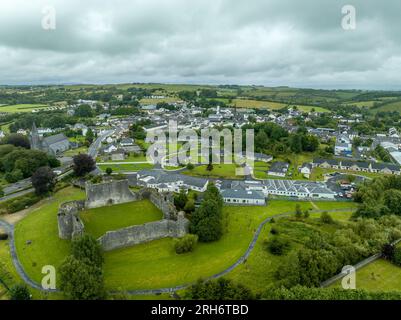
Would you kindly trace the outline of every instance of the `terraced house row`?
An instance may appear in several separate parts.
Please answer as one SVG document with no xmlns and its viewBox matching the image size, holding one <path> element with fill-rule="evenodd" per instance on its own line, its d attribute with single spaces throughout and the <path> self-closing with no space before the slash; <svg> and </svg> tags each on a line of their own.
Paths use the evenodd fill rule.
<svg viewBox="0 0 401 320">
<path fill-rule="evenodd" d="M 312 165 L 313 168 L 318 168 L 342 170 L 353 171 L 377 173 L 388 174 L 401 175 L 401 167 L 398 165 L 390 163 L 381 163 L 362 161 L 356 161 L 333 159 L 314 159 Z"/>
</svg>

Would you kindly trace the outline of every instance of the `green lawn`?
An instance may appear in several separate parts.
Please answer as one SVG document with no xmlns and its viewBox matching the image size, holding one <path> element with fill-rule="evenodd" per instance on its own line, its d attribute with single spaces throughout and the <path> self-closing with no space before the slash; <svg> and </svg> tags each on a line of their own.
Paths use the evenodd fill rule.
<svg viewBox="0 0 401 320">
<path fill-rule="evenodd" d="M 356 273 L 356 289 L 364 289 L 370 291 L 401 291 L 401 268 L 395 265 L 384 259 L 380 259 L 360 269 Z M 341 287 L 341 280 L 332 285 L 332 287 Z"/>
<path fill-rule="evenodd" d="M 35 104 L 19 104 L 15 105 L 11 105 L 1 106 L 0 108 L 0 112 L 16 113 L 23 112 L 32 112 L 32 110 L 39 109 L 43 109 L 48 107 L 47 105 Z"/>
<path fill-rule="evenodd" d="M 174 239 L 163 239 L 132 247 L 105 253 L 105 285 L 110 289 L 144 289 L 165 287 L 183 284 L 195 281 L 201 277 L 208 277 L 221 271 L 233 264 L 246 250 L 260 222 L 270 216 L 280 213 L 295 210 L 296 201 L 270 201 L 267 207 L 224 207 L 225 223 L 225 234 L 219 241 L 207 244 L 203 243 L 198 245 L 194 252 L 182 255 L 177 255 L 174 250 Z M 35 281 L 40 282 L 42 277 L 41 270 L 42 266 L 51 264 L 58 268 L 69 251 L 69 241 L 59 239 L 58 234 L 56 214 L 59 206 L 62 202 L 84 198 L 84 194 L 81 190 L 69 187 L 60 191 L 52 198 L 46 201 L 16 225 L 15 235 L 18 255 L 25 270 Z M 323 210 L 335 209 L 355 207 L 354 203 L 312 202 L 300 202 L 302 209 L 310 209 L 319 208 Z M 234 271 L 237 277 L 243 278 L 248 272 L 241 266 Z M 265 276 L 261 273 L 258 279 L 255 273 L 255 277 L 257 284 Z M 256 268 L 263 268 L 269 261 L 265 262 Z M 33 242 L 29 245 L 25 242 L 29 240 Z"/>
<path fill-rule="evenodd" d="M 27 274 L 36 281 L 40 283 L 42 277 L 41 270 L 44 265 L 52 265 L 58 268 L 63 260 L 68 255 L 70 248 L 70 242 L 66 240 L 61 240 L 58 236 L 57 213 L 60 204 L 67 201 L 76 200 L 85 198 L 84 192 L 79 189 L 70 187 L 60 191 L 54 195 L 51 199 L 45 200 L 41 206 L 34 210 L 25 218 L 18 223 L 15 228 L 15 238 L 18 256 Z M 31 241 L 31 244 L 27 245 L 27 241 Z"/>
<path fill-rule="evenodd" d="M 74 156 L 83 153 L 81 154 L 87 153 L 88 149 L 87 147 L 79 147 L 79 148 L 67 150 L 63 155 L 67 157 L 72 157 Z"/>
<path fill-rule="evenodd" d="M 383 176 L 385 176 L 384 174 L 368 172 L 352 171 L 345 170 L 331 169 L 318 168 L 314 168 L 310 177 L 310 180 L 317 181 L 323 181 L 324 179 L 323 175 L 337 172 L 340 173 L 352 175 L 357 175 L 372 179 Z"/>
<path fill-rule="evenodd" d="M 15 285 L 23 282 L 16 270 L 12 261 L 10 252 L 9 247 L 9 241 L 0 241 L 0 277 L 6 284 L 10 288 Z M 37 290 L 29 287 L 29 290 L 34 300 L 38 300 L 49 299 L 54 300 L 61 299 L 62 295 L 59 293 L 44 293 Z M 0 300 L 10 299 L 9 298 L 6 288 L 0 284 Z"/>
<path fill-rule="evenodd" d="M 123 204 L 99 208 L 86 210 L 80 213 L 80 216 L 84 223 L 85 227 L 85 231 L 97 238 L 103 235 L 108 231 L 116 230 L 134 225 L 140 225 L 149 222 L 160 220 L 163 218 L 162 212 L 148 200 L 144 200 L 140 201 Z"/>
<path fill-rule="evenodd" d="M 244 177 L 242 176 L 237 176 L 236 174 L 236 170 L 237 166 L 234 162 L 233 164 L 215 164 L 214 163 L 213 168 L 212 172 L 207 170 L 207 165 L 203 165 L 195 167 L 193 170 L 183 172 L 183 174 L 188 174 L 186 175 L 205 177 L 219 178 L 234 179 L 240 179 Z"/>
<path fill-rule="evenodd" d="M 105 172 L 107 168 L 111 168 L 113 171 L 113 173 L 133 172 L 134 172 L 147 169 L 151 169 L 155 166 L 154 165 L 146 163 L 139 163 L 137 164 L 123 164 L 103 165 L 98 165 L 98 168 L 104 172 Z"/>
<path fill-rule="evenodd" d="M 221 271 L 233 264 L 239 257 L 243 255 L 250 243 L 254 233 L 261 221 L 270 216 L 280 213 L 294 210 L 297 202 L 277 201 L 271 201 L 267 207 L 224 207 L 226 232 L 220 241 L 208 244 L 200 243 L 192 253 L 181 255 L 176 254 L 173 247 L 174 239 L 163 239 L 129 248 L 119 250 L 106 253 L 105 258 L 105 275 L 107 288 L 135 289 L 147 289 L 174 286 L 195 281 L 201 277 L 205 278 Z M 322 210 L 337 208 L 354 207 L 353 203 L 320 202 L 315 204 Z M 300 202 L 302 209 L 315 209 L 311 202 Z M 257 267 L 259 271 L 269 262 L 265 261 Z M 239 266 L 241 277 L 244 271 L 242 266 Z M 264 272 L 255 276 L 263 278 Z M 260 238 L 257 244 L 260 245 Z M 259 283 L 260 279 L 254 282 Z"/>
</svg>

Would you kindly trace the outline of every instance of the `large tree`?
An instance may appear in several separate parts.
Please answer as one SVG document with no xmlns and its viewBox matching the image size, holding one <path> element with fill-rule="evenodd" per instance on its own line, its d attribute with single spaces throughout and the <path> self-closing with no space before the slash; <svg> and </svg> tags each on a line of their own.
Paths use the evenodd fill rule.
<svg viewBox="0 0 401 320">
<path fill-rule="evenodd" d="M 59 269 L 60 288 L 68 298 L 75 300 L 94 300 L 103 299 L 105 295 L 102 269 L 96 266 L 87 263 L 72 256 L 68 256 Z"/>
<path fill-rule="evenodd" d="M 50 167 L 39 167 L 34 173 L 31 178 L 32 184 L 35 190 L 36 194 L 40 195 L 45 194 L 53 190 L 56 183 L 56 175 L 52 170 Z"/>
<path fill-rule="evenodd" d="M 80 154 L 73 157 L 73 169 L 75 174 L 80 177 L 84 176 L 92 171 L 96 168 L 96 166 L 95 162 L 92 157 L 86 154 Z"/>
<path fill-rule="evenodd" d="M 17 147 L 22 147 L 28 149 L 30 148 L 30 143 L 27 137 L 23 135 L 14 133 L 11 133 L 2 139 L 1 144 L 8 144 L 13 145 Z"/>
</svg>

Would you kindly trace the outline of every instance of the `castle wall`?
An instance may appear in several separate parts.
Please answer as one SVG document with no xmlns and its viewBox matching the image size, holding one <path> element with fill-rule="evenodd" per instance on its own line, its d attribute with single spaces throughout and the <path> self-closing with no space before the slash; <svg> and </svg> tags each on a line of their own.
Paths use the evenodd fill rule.
<svg viewBox="0 0 401 320">
<path fill-rule="evenodd" d="M 96 184 L 86 183 L 86 200 L 85 207 L 89 209 L 94 208 L 110 205 L 116 204 L 120 204 L 138 200 L 137 196 L 129 190 L 129 185 L 127 180 L 123 180 L 119 181 L 115 181 L 101 184 Z"/>
<path fill-rule="evenodd" d="M 151 189 L 143 189 L 135 193 L 131 192 L 128 186 L 128 181 L 115 181 L 96 185 L 86 184 L 86 188 L 87 200 L 75 201 L 64 203 L 59 207 L 58 218 L 59 237 L 62 239 L 71 239 L 83 235 L 84 231 L 84 225 L 79 216 L 79 212 L 84 209 L 101 207 L 112 204 L 117 204 L 148 199 L 163 213 L 163 220 L 135 226 L 108 232 L 98 239 L 104 250 L 109 251 L 167 237 L 182 237 L 188 232 L 189 222 L 185 217 L 183 212 L 178 213 L 173 203 L 174 198 L 172 193 L 159 193 L 155 190 Z"/>
<path fill-rule="evenodd" d="M 105 235 L 98 239 L 103 249 L 107 251 L 123 248 L 151 241 L 168 237 L 176 238 L 184 236 L 188 231 L 189 222 L 182 214 L 174 221 L 165 219 L 160 221 L 148 223 L 143 225 L 134 226 L 114 231 L 107 232 Z"/>
<path fill-rule="evenodd" d="M 82 235 L 84 231 L 84 226 L 82 222 L 79 217 L 79 212 L 85 208 L 85 201 L 74 201 L 61 204 L 57 217 L 58 223 L 59 237 L 62 239 L 71 239 L 78 236 Z"/>
</svg>

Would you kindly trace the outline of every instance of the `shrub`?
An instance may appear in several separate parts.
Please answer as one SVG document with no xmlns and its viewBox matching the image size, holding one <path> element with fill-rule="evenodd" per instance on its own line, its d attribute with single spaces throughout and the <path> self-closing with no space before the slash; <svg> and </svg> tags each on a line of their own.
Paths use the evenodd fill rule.
<svg viewBox="0 0 401 320">
<path fill-rule="evenodd" d="M 20 284 L 13 286 L 10 290 L 10 294 L 11 300 L 31 300 L 31 295 L 26 285 L 24 284 Z"/>
<path fill-rule="evenodd" d="M 5 175 L 5 180 L 10 183 L 14 183 L 18 181 L 23 179 L 23 174 L 21 170 L 20 169 L 16 169 L 11 172 L 7 172 Z"/>
<path fill-rule="evenodd" d="M 283 255 L 289 250 L 290 246 L 290 242 L 286 239 L 280 238 L 276 236 L 277 237 L 273 237 L 270 241 L 267 242 L 267 247 L 270 253 L 280 256 Z"/>
<path fill-rule="evenodd" d="M 113 169 L 109 167 L 107 168 L 106 169 L 106 174 L 110 176 L 112 174 L 113 170 Z"/>
<path fill-rule="evenodd" d="M 401 266 L 401 249 L 400 247 L 396 247 L 394 250 L 392 260 L 393 263 L 399 266 Z"/>
<path fill-rule="evenodd" d="M 333 224 L 334 222 L 333 218 L 327 213 L 329 212 L 323 212 L 321 215 L 320 220 L 322 223 L 327 224 Z"/>
<path fill-rule="evenodd" d="M 273 227 L 270 231 L 271 234 L 274 235 L 278 235 L 279 234 L 279 230 L 278 229 Z"/>
<path fill-rule="evenodd" d="M 28 194 L 14 199 L 12 199 L 7 201 L 1 204 L 0 209 L 1 207 L 0 212 L 11 213 L 13 213 L 24 209 L 38 202 L 42 199 L 41 197 L 34 194 Z"/>
<path fill-rule="evenodd" d="M 198 240 L 198 236 L 196 235 L 188 234 L 183 237 L 184 238 L 178 239 L 176 240 L 175 245 L 175 250 L 177 254 L 181 254 L 193 251 L 196 245 Z"/>
<path fill-rule="evenodd" d="M 186 167 L 188 170 L 193 170 L 195 168 L 193 164 L 192 163 L 188 163 Z"/>
<path fill-rule="evenodd" d="M 255 298 L 251 291 L 243 285 L 235 283 L 231 280 L 220 278 L 216 280 L 212 280 L 204 282 L 200 280 L 185 291 L 185 299 L 198 300 L 251 300 Z"/>
</svg>

